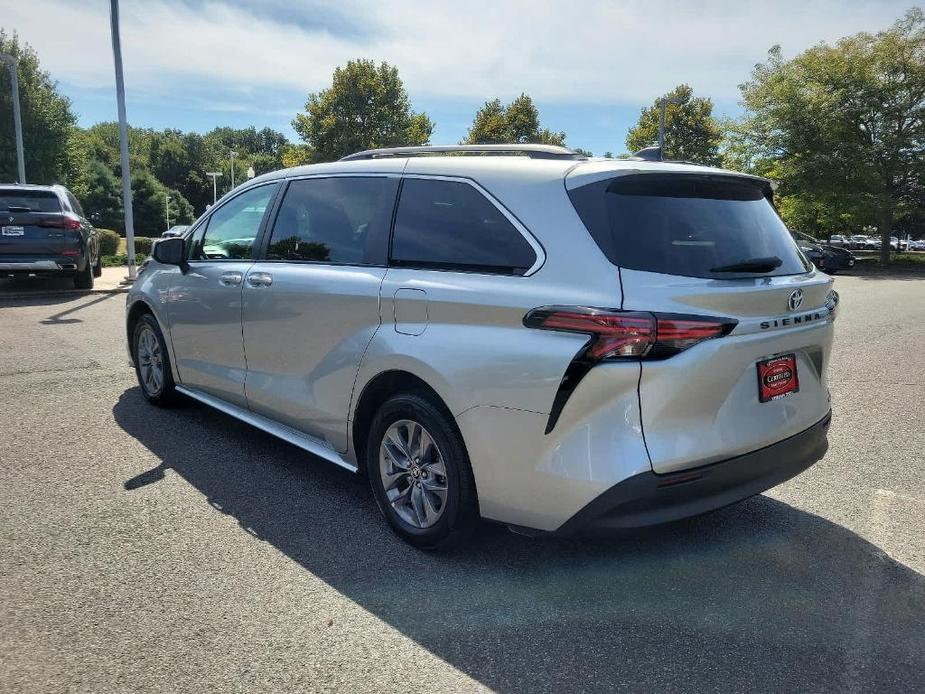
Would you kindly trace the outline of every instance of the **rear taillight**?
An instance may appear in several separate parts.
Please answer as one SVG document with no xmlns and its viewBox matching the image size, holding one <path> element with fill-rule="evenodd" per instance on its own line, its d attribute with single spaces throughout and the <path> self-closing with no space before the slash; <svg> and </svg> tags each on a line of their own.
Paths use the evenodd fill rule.
<svg viewBox="0 0 925 694">
<path fill-rule="evenodd" d="M 624 311 L 584 307 L 565 307 L 551 306 L 531 310 L 523 320 L 527 327 L 588 334 L 592 338 L 579 357 L 596 362 L 607 359 L 634 358 L 666 358 L 705 340 L 713 339 L 727 334 L 736 326 L 736 321 L 731 319 L 656 313 Z"/>
<path fill-rule="evenodd" d="M 37 226 L 47 228 L 56 228 L 70 230 L 79 230 L 81 227 L 81 220 L 65 215 L 53 217 L 44 217 L 36 221 Z"/>
<path fill-rule="evenodd" d="M 701 342 L 727 335 L 738 323 L 732 319 L 660 313 L 625 311 L 578 306 L 547 306 L 531 310 L 524 318 L 524 325 L 531 328 L 586 334 L 589 340 L 568 366 L 561 380 L 551 407 L 546 429 L 547 434 L 552 431 L 570 395 L 588 372 L 597 364 L 605 360 L 647 360 L 668 358 Z"/>
</svg>

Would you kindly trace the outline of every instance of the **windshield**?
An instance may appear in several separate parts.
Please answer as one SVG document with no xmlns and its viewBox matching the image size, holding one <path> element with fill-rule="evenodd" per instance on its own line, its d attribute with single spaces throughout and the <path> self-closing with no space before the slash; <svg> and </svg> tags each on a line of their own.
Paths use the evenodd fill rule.
<svg viewBox="0 0 925 694">
<path fill-rule="evenodd" d="M 570 191 L 572 202 L 591 233 L 611 262 L 621 267 L 675 275 L 729 279 L 729 267 L 744 266 L 755 260 L 780 259 L 780 263 L 759 271 L 744 271 L 731 275 L 787 275 L 807 272 L 810 268 L 782 221 L 758 184 L 747 179 L 713 176 L 651 174 L 620 177 L 587 185 Z"/>
</svg>

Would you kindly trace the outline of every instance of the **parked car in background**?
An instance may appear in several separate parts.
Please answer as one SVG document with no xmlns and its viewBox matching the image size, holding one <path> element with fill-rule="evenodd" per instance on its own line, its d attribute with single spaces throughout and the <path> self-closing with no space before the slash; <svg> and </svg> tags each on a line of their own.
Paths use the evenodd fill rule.
<svg viewBox="0 0 925 694">
<path fill-rule="evenodd" d="M 881 243 L 877 238 L 864 235 L 854 235 L 850 237 L 849 249 L 854 250 L 879 250 Z"/>
<path fill-rule="evenodd" d="M 808 259 L 816 265 L 816 267 L 831 275 L 839 271 L 853 268 L 856 261 L 855 256 L 845 248 L 836 247 L 801 232 L 791 231 L 792 236 Z"/>
<path fill-rule="evenodd" d="M 189 225 L 174 225 L 169 229 L 165 231 L 161 234 L 161 238 L 170 238 L 182 236 L 189 228 Z"/>
<path fill-rule="evenodd" d="M 836 235 L 838 234 L 830 236 L 829 245 L 836 247 L 847 248 L 850 246 L 850 241 L 849 237 L 842 235 Z"/>
<path fill-rule="evenodd" d="M 807 262 L 774 209 L 769 180 L 691 164 L 637 160 L 590 160 L 565 148 L 536 145 L 415 146 L 358 153 L 338 162 L 290 168 L 254 178 L 225 196 L 181 238 L 161 239 L 127 296 L 126 336 L 142 394 L 153 405 L 164 405 L 181 392 L 350 470 L 365 472 L 380 510 L 396 534 L 417 547 L 441 547 L 467 535 L 481 516 L 529 532 L 573 533 L 586 528 L 630 528 L 671 521 L 734 503 L 796 476 L 824 455 L 832 405 L 826 383 L 838 297 L 831 279 Z"/>
<path fill-rule="evenodd" d="M 79 203 L 70 191 L 59 185 L 0 184 L 0 275 L 29 276 L 72 276 L 75 288 L 88 289 L 93 287 L 94 277 L 100 277 L 102 270 L 97 232 L 85 216 Z"/>
</svg>

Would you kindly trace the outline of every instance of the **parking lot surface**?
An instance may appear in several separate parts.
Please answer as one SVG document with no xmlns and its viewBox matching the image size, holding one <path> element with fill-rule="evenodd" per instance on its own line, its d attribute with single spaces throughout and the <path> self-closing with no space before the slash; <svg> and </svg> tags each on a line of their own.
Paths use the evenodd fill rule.
<svg viewBox="0 0 925 694">
<path fill-rule="evenodd" d="M 168 411 L 147 407 L 126 364 L 122 294 L 0 299 L 0 690 L 21 692 L 468 691 L 925 691 L 925 280 L 838 276 L 842 303 L 830 380 L 835 413 L 828 456 L 801 476 L 763 495 L 716 513 L 656 529 L 596 539 L 529 539 L 490 526 L 471 545 L 449 554 L 427 554 L 408 548 L 389 533 L 362 480 L 218 412 L 190 402 Z"/>
</svg>

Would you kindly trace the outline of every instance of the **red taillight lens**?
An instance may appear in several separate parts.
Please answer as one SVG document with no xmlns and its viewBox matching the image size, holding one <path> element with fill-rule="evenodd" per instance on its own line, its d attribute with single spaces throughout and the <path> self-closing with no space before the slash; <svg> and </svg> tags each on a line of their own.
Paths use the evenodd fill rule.
<svg viewBox="0 0 925 694">
<path fill-rule="evenodd" d="M 78 230 L 81 228 L 81 224 L 79 220 L 68 216 L 59 216 L 55 217 L 47 217 L 37 220 L 37 226 L 47 228 L 56 228 L 70 230 Z"/>
<path fill-rule="evenodd" d="M 635 312 L 585 307 L 542 307 L 529 312 L 523 322 L 528 327 L 590 334 L 592 338 L 582 356 L 592 361 L 616 358 L 664 358 L 684 350 L 700 342 L 728 334 L 736 324 L 734 320 L 642 312 Z"/>
<path fill-rule="evenodd" d="M 625 312 L 607 312 L 594 309 L 581 308 L 572 310 L 553 310 L 541 316 L 542 309 L 527 315 L 534 315 L 534 320 L 527 324 L 531 327 L 585 333 L 596 336 L 586 351 L 587 356 L 595 360 L 599 360 L 611 357 L 640 357 L 645 355 L 655 343 L 656 325 L 654 317 L 650 314 Z"/>
</svg>

